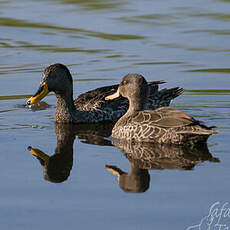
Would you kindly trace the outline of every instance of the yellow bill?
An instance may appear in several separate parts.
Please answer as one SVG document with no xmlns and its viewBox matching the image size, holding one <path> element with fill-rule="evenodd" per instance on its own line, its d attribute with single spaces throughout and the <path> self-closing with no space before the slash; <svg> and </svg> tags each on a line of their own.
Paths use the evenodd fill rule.
<svg viewBox="0 0 230 230">
<path fill-rule="evenodd" d="M 119 89 L 115 92 L 115 93 L 109 96 L 105 97 L 105 100 L 112 100 L 119 97 L 120 96 Z"/>
<path fill-rule="evenodd" d="M 105 165 L 106 170 L 110 172 L 114 175 L 118 177 L 118 181 L 121 175 L 121 170 L 120 170 L 116 167 L 108 165 Z"/>
<path fill-rule="evenodd" d="M 30 146 L 29 145 L 28 149 L 30 152 L 40 160 L 42 160 L 44 162 L 44 166 L 47 166 L 49 161 L 49 159 L 50 157 L 46 154 L 40 150 L 38 149 L 33 148 Z"/>
<path fill-rule="evenodd" d="M 37 92 L 30 98 L 29 99 L 27 102 L 27 106 L 28 105 L 34 104 L 42 100 L 49 92 L 48 87 L 46 82 L 44 82 L 39 88 Z"/>
</svg>

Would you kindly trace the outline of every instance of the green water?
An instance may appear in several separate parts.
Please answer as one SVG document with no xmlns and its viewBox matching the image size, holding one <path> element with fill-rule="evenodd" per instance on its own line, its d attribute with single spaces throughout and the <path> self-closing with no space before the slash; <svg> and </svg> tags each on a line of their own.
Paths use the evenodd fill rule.
<svg viewBox="0 0 230 230">
<path fill-rule="evenodd" d="M 199 225 L 203 217 L 208 216 L 211 206 L 219 201 L 219 207 L 229 200 L 229 140 L 230 118 L 229 114 L 230 32 L 230 1 L 214 0 L 196 1 L 135 1 L 127 0 L 109 1 L 102 0 L 76 1 L 64 0 L 48 1 L 10 0 L 12 1 L 0 1 L 0 158 L 1 165 L 0 224 L 1 229 L 102 229 L 185 229 L 193 225 Z M 44 67 L 54 63 L 62 63 L 68 66 L 74 78 L 74 96 L 89 90 L 106 85 L 117 84 L 126 73 L 142 73 L 148 81 L 163 80 L 168 82 L 160 87 L 172 87 L 179 86 L 185 88 L 185 94 L 173 101 L 172 105 L 191 114 L 198 119 L 205 121 L 210 126 L 216 126 L 220 133 L 211 137 L 208 142 L 209 155 L 205 150 L 199 157 L 192 158 L 192 152 L 182 159 L 180 155 L 172 161 L 164 161 L 159 169 L 156 165 L 149 168 L 142 162 L 141 170 L 135 168 L 135 163 L 117 147 L 113 146 L 108 135 L 108 127 L 93 127 L 90 132 L 86 132 L 84 127 L 79 127 L 75 130 L 55 127 L 54 120 L 56 101 L 53 93 L 44 99 L 45 103 L 37 108 L 29 109 L 24 106 L 26 100 L 37 90 Z M 109 165 L 115 166 L 132 177 L 132 172 L 138 172 L 139 178 L 144 187 L 135 190 L 131 193 L 126 191 L 115 175 L 107 170 Z M 57 149 L 64 148 L 57 165 L 63 166 L 60 171 L 55 164 L 53 173 L 62 172 L 55 180 L 47 174 L 49 167 L 35 158 L 28 150 L 28 146 L 39 149 L 50 157 L 50 162 L 55 162 Z M 57 141 L 60 133 L 65 133 L 67 142 L 61 144 Z M 230 218 L 223 218 L 221 223 L 230 228 Z M 100 130 L 106 139 L 95 137 Z M 156 154 L 168 153 L 165 149 L 159 149 Z M 214 229 L 214 219 L 209 229 Z M 208 229 L 207 223 L 203 228 Z"/>
</svg>

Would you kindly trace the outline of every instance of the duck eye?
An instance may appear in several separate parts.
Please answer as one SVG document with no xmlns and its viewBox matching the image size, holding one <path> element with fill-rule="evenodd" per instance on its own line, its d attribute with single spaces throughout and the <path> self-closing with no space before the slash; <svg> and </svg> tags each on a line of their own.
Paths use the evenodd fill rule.
<svg viewBox="0 0 230 230">
<path fill-rule="evenodd" d="M 128 83 L 128 82 L 129 81 L 125 80 L 121 83 L 124 85 Z"/>
</svg>

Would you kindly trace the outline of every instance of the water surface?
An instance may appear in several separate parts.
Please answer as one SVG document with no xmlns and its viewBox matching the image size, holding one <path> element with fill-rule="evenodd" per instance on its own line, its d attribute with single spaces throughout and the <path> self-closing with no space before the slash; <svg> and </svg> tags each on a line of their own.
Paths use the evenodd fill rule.
<svg viewBox="0 0 230 230">
<path fill-rule="evenodd" d="M 229 131 L 230 127 L 229 108 L 229 54 L 230 26 L 229 1 L 216 0 L 194 1 L 105 1 L 73 1 L 67 0 L 45 1 L 0 1 L 0 137 L 1 147 L 0 154 L 1 168 L 0 225 L 1 229 L 33 229 L 50 228 L 61 229 L 65 228 L 72 229 L 78 228 L 85 229 L 185 229 L 190 226 L 199 224 L 202 218 L 208 215 L 211 205 L 218 201 L 229 202 Z M 43 100 L 50 106 L 45 106 L 43 110 L 30 110 L 23 106 L 27 98 L 37 90 L 42 72 L 46 66 L 58 62 L 63 63 L 69 67 L 74 79 L 74 92 L 75 98 L 81 93 L 101 86 L 118 83 L 124 74 L 136 72 L 143 74 L 147 80 L 167 80 L 165 87 L 181 86 L 186 89 L 185 94 L 174 101 L 173 105 L 212 125 L 217 125 L 221 133 L 211 137 L 208 142 L 208 148 L 212 157 L 197 159 L 191 164 L 181 167 L 173 167 L 142 169 L 140 175 L 145 176 L 147 186 L 137 193 L 124 191 L 115 176 L 105 166 L 115 166 L 124 172 L 129 172 L 135 165 L 119 148 L 112 145 L 108 136 L 105 143 L 100 139 L 84 141 L 88 134 L 67 135 L 69 149 L 66 160 L 60 162 L 67 162 L 63 170 L 68 173 L 57 183 L 47 180 L 46 169 L 27 149 L 28 145 L 40 150 L 52 158 L 58 145 L 58 137 L 53 118 L 56 102 L 53 94 Z M 229 218 L 226 225 L 230 227 Z"/>
</svg>

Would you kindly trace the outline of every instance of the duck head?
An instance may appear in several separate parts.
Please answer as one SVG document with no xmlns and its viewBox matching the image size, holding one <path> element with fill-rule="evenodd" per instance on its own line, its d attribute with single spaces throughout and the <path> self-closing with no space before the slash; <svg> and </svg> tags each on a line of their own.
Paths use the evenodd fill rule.
<svg viewBox="0 0 230 230">
<path fill-rule="evenodd" d="M 146 96 L 147 92 L 147 83 L 145 79 L 142 75 L 138 74 L 127 74 L 121 81 L 121 82 L 118 88 L 117 92 L 112 95 L 106 97 L 106 100 L 111 100 L 116 98 L 120 96 L 120 95 L 129 99 Z"/>
<path fill-rule="evenodd" d="M 35 104 L 36 103 L 40 101 L 50 92 L 55 92 L 55 94 L 66 94 L 72 96 L 73 86 L 73 82 L 72 77 L 68 69 L 65 65 L 61 64 L 53 64 L 46 68 L 43 73 L 39 88 L 35 94 L 27 101 L 27 105 Z"/>
<path fill-rule="evenodd" d="M 133 110 L 137 111 L 143 109 L 143 107 L 147 99 L 148 91 L 148 84 L 144 77 L 142 75 L 138 74 L 127 74 L 122 80 L 118 88 L 117 92 L 111 95 L 106 97 L 105 100 L 112 100 L 120 96 L 120 95 L 124 97 L 128 98 L 130 104 L 129 109 L 129 110 Z"/>
</svg>

